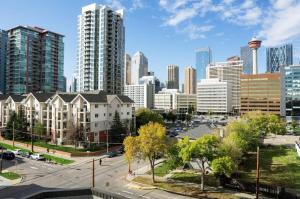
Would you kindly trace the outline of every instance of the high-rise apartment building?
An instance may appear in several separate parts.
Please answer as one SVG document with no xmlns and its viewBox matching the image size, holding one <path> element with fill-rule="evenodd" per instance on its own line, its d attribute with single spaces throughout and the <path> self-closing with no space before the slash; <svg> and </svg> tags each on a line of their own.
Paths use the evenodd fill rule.
<svg viewBox="0 0 300 199">
<path fill-rule="evenodd" d="M 125 55 L 125 83 L 126 85 L 130 85 L 131 83 L 131 59 L 130 55 L 126 54 Z"/>
<path fill-rule="evenodd" d="M 213 78 L 217 78 L 221 81 L 224 82 L 228 82 L 231 84 L 232 88 L 232 111 L 236 113 L 238 113 L 240 109 L 240 75 L 242 74 L 243 68 L 243 61 L 231 61 L 227 62 L 217 62 L 209 65 L 206 70 L 207 74 L 206 75 L 208 79 Z"/>
<path fill-rule="evenodd" d="M 280 100 L 281 92 L 280 73 L 266 73 L 264 74 L 241 74 L 241 109 L 239 113 L 244 114 L 250 111 L 260 111 L 264 113 L 270 114 L 270 113 L 280 115 Z"/>
<path fill-rule="evenodd" d="M 243 67 L 244 65 L 243 72 L 245 74 L 253 74 L 253 53 L 251 48 L 248 47 L 250 46 L 243 46 L 242 48 L 241 46 L 240 53 L 241 59 L 243 62 Z"/>
<path fill-rule="evenodd" d="M 197 77 L 197 81 L 199 81 L 206 78 L 206 68 L 212 61 L 212 53 L 210 48 L 208 47 L 206 48 L 202 48 L 196 49 L 196 63 Z"/>
<path fill-rule="evenodd" d="M 7 57 L 6 70 L 6 93 L 13 94 L 20 94 L 39 91 L 48 92 L 62 91 L 64 87 L 64 48 L 63 35 L 37 27 L 19 26 L 8 30 Z"/>
<path fill-rule="evenodd" d="M 272 73 L 276 72 L 280 72 L 280 67 L 288 66 L 293 64 L 293 48 L 292 44 L 286 44 L 281 46 L 269 48 L 266 49 L 266 57 L 267 71 Z"/>
<path fill-rule="evenodd" d="M 190 67 L 186 67 L 185 70 L 185 76 L 184 89 L 184 93 L 189 94 L 196 94 L 197 78 L 196 70 L 194 68 Z"/>
<path fill-rule="evenodd" d="M 147 58 L 142 52 L 138 51 L 133 55 L 131 65 L 131 84 L 138 84 L 141 77 L 149 75 L 148 74 L 148 60 Z"/>
<path fill-rule="evenodd" d="M 168 77 L 167 84 L 167 88 L 170 89 L 179 89 L 179 67 L 174 65 L 170 65 L 168 66 L 167 67 Z"/>
<path fill-rule="evenodd" d="M 103 90 L 111 94 L 119 94 L 123 92 L 124 78 L 125 35 L 125 29 L 123 25 L 123 10 L 114 11 L 109 7 L 93 3 L 82 8 L 81 13 L 78 17 L 78 36 L 77 59 L 76 77 L 77 81 L 77 91 Z"/>
<path fill-rule="evenodd" d="M 0 29 L 0 93 L 4 94 L 6 91 L 6 74 L 5 76 L 6 70 L 6 57 L 7 39 L 7 32 L 3 30 Z"/>
<path fill-rule="evenodd" d="M 298 120 L 299 122 L 300 118 L 300 65 L 298 64 L 296 65 L 292 65 L 284 67 L 281 68 L 281 83 L 282 87 L 281 94 L 281 116 L 286 117 L 286 121 Z"/>
</svg>

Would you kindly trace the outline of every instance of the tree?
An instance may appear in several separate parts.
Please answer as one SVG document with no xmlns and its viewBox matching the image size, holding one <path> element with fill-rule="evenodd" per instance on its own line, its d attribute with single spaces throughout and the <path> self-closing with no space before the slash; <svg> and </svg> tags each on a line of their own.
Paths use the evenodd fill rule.
<svg viewBox="0 0 300 199">
<path fill-rule="evenodd" d="M 150 122 L 158 123 L 160 124 L 164 124 L 164 122 L 163 117 L 159 114 L 154 112 L 149 109 L 145 108 L 141 108 L 137 111 L 136 116 L 136 128 L 137 130 L 142 126 L 149 123 Z"/>
<path fill-rule="evenodd" d="M 35 124 L 33 128 L 33 132 L 40 137 L 39 138 L 40 140 L 43 135 L 44 135 L 45 131 L 44 126 L 42 123 L 38 122 L 36 123 Z"/>
<path fill-rule="evenodd" d="M 27 132 L 28 123 L 23 109 L 24 108 L 20 107 L 17 115 L 17 119 L 15 124 L 16 134 L 16 139 L 24 138 L 23 137 L 23 133 L 26 132 Z"/>
<path fill-rule="evenodd" d="M 125 158 L 128 162 L 128 166 L 129 174 L 131 171 L 131 163 L 135 158 L 137 155 L 139 146 L 138 143 L 137 137 L 129 136 L 124 139 L 123 143 L 125 150 Z"/>
<path fill-rule="evenodd" d="M 241 146 L 242 145 L 241 142 L 234 139 L 232 138 L 234 137 L 227 137 L 223 139 L 223 141 L 220 146 L 220 152 L 223 156 L 227 156 L 231 157 L 231 158 L 237 165 L 241 162 L 241 158 L 243 154 L 243 152 Z"/>
<path fill-rule="evenodd" d="M 225 156 L 217 158 L 212 161 L 211 166 L 212 169 L 214 174 L 218 176 L 221 176 L 226 175 L 224 176 L 230 177 L 232 173 L 233 173 L 236 168 L 235 164 L 231 157 L 227 156 Z"/>
<path fill-rule="evenodd" d="M 152 180 L 153 184 L 155 182 L 154 173 L 155 160 L 157 156 L 165 151 L 167 147 L 166 138 L 166 131 L 165 127 L 158 123 L 149 122 L 148 124 L 141 126 L 138 132 L 139 132 L 139 136 L 137 137 L 139 145 L 139 151 L 142 159 L 148 159 L 150 163 L 152 175 Z"/>
<path fill-rule="evenodd" d="M 267 133 L 274 133 L 272 134 L 280 135 L 285 134 L 286 130 L 285 125 L 277 115 L 275 115 L 271 114 L 267 116 L 268 122 L 267 129 Z"/>
<path fill-rule="evenodd" d="M 115 111 L 114 117 L 110 132 L 111 132 L 111 140 L 112 140 L 116 142 L 122 142 L 122 134 L 123 136 L 126 132 L 125 128 L 124 128 L 122 123 L 120 119 L 120 115 L 119 115 L 118 111 Z"/>
<path fill-rule="evenodd" d="M 174 123 L 175 122 L 177 118 L 176 114 L 175 114 L 171 111 L 167 113 L 166 117 L 168 121 L 172 121 Z"/>
<path fill-rule="evenodd" d="M 293 132 L 295 132 L 297 127 L 299 126 L 298 122 L 296 120 L 292 120 L 291 125 Z"/>
<path fill-rule="evenodd" d="M 180 149 L 179 155 L 183 160 L 185 162 L 189 161 L 193 158 L 197 159 L 200 161 L 201 183 L 201 189 L 203 192 L 204 188 L 204 175 L 206 175 L 208 171 L 209 165 L 209 164 L 212 160 L 218 156 L 218 148 L 219 142 L 218 138 L 213 135 L 206 135 L 204 136 L 199 138 L 193 142 L 190 142 L 188 137 L 184 137 L 183 140 L 178 143 L 178 145 Z"/>
<path fill-rule="evenodd" d="M 6 128 L 5 134 L 4 134 L 6 139 L 13 139 L 13 124 L 14 122 L 16 126 L 17 120 L 17 115 L 15 111 L 13 111 L 10 115 L 6 126 L 7 130 Z"/>
<path fill-rule="evenodd" d="M 195 110 L 194 106 L 189 106 L 188 109 L 188 114 L 193 114 Z"/>
</svg>

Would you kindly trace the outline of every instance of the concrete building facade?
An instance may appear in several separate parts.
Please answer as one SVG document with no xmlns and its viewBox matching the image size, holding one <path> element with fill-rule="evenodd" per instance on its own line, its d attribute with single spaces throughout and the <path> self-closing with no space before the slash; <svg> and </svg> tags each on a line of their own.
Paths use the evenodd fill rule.
<svg viewBox="0 0 300 199">
<path fill-rule="evenodd" d="M 197 78 L 196 69 L 195 69 L 191 67 L 186 67 L 185 70 L 185 76 L 184 89 L 184 93 L 187 94 L 196 94 L 197 80 Z"/>
<path fill-rule="evenodd" d="M 167 81 L 167 88 L 170 89 L 179 89 L 179 67 L 174 65 L 170 65 L 168 66 L 167 67 L 168 78 Z"/>
<path fill-rule="evenodd" d="M 125 85 L 130 85 L 131 83 L 131 59 L 130 55 L 126 54 L 125 55 Z"/>
<path fill-rule="evenodd" d="M 137 110 L 140 108 L 147 108 L 151 109 L 154 108 L 154 98 L 155 92 L 154 85 L 152 84 L 148 84 L 144 83 L 146 84 L 129 85 L 125 85 L 124 91 L 124 95 L 128 96 L 128 97 L 134 101 L 134 105 L 136 111 Z"/>
<path fill-rule="evenodd" d="M 131 84 L 139 84 L 139 79 L 144 76 L 147 76 L 148 74 L 148 60 L 147 58 L 142 52 L 138 51 L 133 55 L 131 63 Z"/>
</svg>

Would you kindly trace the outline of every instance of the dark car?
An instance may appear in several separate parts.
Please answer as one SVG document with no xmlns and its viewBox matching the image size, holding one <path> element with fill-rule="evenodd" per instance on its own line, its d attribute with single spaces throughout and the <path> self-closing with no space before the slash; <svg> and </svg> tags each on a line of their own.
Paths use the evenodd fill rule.
<svg viewBox="0 0 300 199">
<path fill-rule="evenodd" d="M 108 158 L 116 157 L 118 155 L 116 151 L 112 151 L 110 152 L 109 152 L 106 154 Z"/>
<path fill-rule="evenodd" d="M 13 160 L 15 158 L 15 154 L 13 152 L 7 151 L 2 154 L 2 159 L 9 160 Z"/>
<path fill-rule="evenodd" d="M 117 152 L 119 154 L 124 154 L 125 152 L 125 151 L 124 147 L 122 147 L 118 149 Z"/>
</svg>

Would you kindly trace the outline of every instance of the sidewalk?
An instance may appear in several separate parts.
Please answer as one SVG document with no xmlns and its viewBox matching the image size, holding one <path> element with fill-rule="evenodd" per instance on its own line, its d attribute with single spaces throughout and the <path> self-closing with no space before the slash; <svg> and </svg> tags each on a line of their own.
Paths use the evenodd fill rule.
<svg viewBox="0 0 300 199">
<path fill-rule="evenodd" d="M 5 187 L 14 185 L 20 183 L 22 181 L 22 177 L 14 180 L 10 180 L 1 176 L 0 177 L 0 190 Z M 3 172 L 8 172 L 8 170 L 3 170 Z"/>
</svg>

